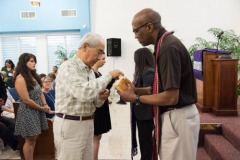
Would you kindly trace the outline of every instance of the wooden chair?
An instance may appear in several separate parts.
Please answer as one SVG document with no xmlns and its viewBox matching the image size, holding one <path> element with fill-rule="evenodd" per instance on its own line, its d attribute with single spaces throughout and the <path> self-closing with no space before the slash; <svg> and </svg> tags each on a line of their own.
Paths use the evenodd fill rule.
<svg viewBox="0 0 240 160">
<path fill-rule="evenodd" d="M 53 128 L 53 124 L 52 120 L 48 119 L 47 120 L 49 129 L 45 131 L 42 132 L 39 136 L 36 142 L 34 153 L 34 159 L 38 159 L 45 160 L 55 159 L 55 148 L 54 143 Z M 20 136 L 18 136 L 18 142 L 20 154 L 21 158 L 24 159 L 23 151 L 23 147 L 25 140 L 25 139 Z M 15 117 L 16 120 L 18 108 L 19 107 L 19 103 L 15 102 L 14 104 L 13 102 Z"/>
</svg>

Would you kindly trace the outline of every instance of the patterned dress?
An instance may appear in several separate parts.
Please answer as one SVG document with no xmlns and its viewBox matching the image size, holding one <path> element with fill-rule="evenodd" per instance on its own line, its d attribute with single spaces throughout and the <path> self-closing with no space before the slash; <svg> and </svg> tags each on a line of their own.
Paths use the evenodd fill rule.
<svg viewBox="0 0 240 160">
<path fill-rule="evenodd" d="M 47 130 L 48 128 L 48 126 L 46 116 L 44 112 L 42 111 L 36 110 L 29 107 L 20 100 L 20 103 L 17 115 L 15 129 L 15 135 L 20 135 L 24 138 L 30 136 L 40 135 L 42 130 Z M 30 99 L 31 99 L 41 106 L 42 106 L 41 95 L 41 88 L 39 84 L 37 83 L 34 88 L 33 90 L 29 91 L 29 95 Z"/>
</svg>

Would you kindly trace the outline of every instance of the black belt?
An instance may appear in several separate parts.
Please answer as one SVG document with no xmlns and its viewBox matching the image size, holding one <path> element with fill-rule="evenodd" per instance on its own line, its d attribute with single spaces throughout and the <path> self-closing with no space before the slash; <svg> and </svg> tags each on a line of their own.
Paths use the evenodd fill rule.
<svg viewBox="0 0 240 160">
<path fill-rule="evenodd" d="M 169 111 L 174 110 L 179 108 L 166 107 L 161 107 L 160 112 L 162 114 Z"/>
<path fill-rule="evenodd" d="M 60 113 L 56 113 L 56 117 L 57 115 L 58 117 L 70 120 L 77 120 L 75 121 L 84 120 L 89 120 L 94 119 L 94 114 L 90 116 L 76 116 L 64 114 Z M 65 115 L 65 117 L 63 116 Z"/>
<path fill-rule="evenodd" d="M 190 105 L 185 105 L 185 106 L 178 106 L 178 107 L 161 107 L 161 109 L 160 109 L 160 114 L 166 113 L 164 113 L 172 110 L 183 108 Z M 191 105 L 191 104 L 190 104 Z"/>
</svg>

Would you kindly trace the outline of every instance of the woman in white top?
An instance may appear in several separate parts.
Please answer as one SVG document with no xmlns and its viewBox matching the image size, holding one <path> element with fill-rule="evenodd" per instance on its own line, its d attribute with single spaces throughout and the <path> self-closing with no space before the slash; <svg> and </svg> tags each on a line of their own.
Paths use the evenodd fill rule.
<svg viewBox="0 0 240 160">
<path fill-rule="evenodd" d="M 8 97 L 6 101 L 5 105 L 1 106 L 1 108 L 3 112 L 3 114 L 2 112 L 3 116 L 10 117 L 8 118 L 13 118 L 15 117 L 14 114 L 13 102 L 15 102 L 15 101 L 7 89 L 7 95 Z"/>
</svg>

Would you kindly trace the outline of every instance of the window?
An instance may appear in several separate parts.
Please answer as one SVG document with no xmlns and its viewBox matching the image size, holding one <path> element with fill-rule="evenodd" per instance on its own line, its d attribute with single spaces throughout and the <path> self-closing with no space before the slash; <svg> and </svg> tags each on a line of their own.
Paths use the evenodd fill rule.
<svg viewBox="0 0 240 160">
<path fill-rule="evenodd" d="M 36 54 L 36 37 L 19 37 L 20 49 L 20 53 L 25 53 L 25 52 L 34 54 L 35 56 Z"/>
<path fill-rule="evenodd" d="M 59 65 L 58 62 L 61 62 L 62 58 L 61 56 L 55 54 L 55 53 L 58 49 L 58 45 L 59 46 L 65 49 L 68 55 L 73 51 L 78 49 L 79 44 L 80 40 L 80 34 L 69 34 L 67 35 L 51 35 L 47 36 L 47 43 L 48 61 L 48 71 L 49 73 L 52 72 L 52 67 L 56 65 Z"/>
<path fill-rule="evenodd" d="M 11 59 L 15 65 L 16 66 L 20 54 L 19 53 L 19 47 L 18 38 L 16 37 L 6 37 L 1 39 L 2 41 L 2 50 L 3 62 L 3 66 L 5 65 L 5 61 L 8 59 Z"/>
<path fill-rule="evenodd" d="M 16 66 L 20 55 L 25 52 L 34 54 L 35 56 L 36 54 L 36 37 L 21 37 L 18 36 L 14 37 L 3 37 L 1 38 L 2 44 L 2 53 L 3 65 L 7 59 L 11 59 L 15 65 Z"/>
</svg>

